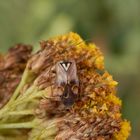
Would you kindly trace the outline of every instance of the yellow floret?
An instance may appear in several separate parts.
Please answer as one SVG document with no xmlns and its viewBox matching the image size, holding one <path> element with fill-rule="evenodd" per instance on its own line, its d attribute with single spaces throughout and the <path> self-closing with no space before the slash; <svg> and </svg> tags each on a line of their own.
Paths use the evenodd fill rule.
<svg viewBox="0 0 140 140">
<path fill-rule="evenodd" d="M 129 135 L 131 130 L 130 123 L 129 122 L 125 120 L 125 122 L 124 120 L 121 124 L 121 128 L 120 132 L 114 135 L 115 140 L 127 140 L 127 139 Z"/>
</svg>

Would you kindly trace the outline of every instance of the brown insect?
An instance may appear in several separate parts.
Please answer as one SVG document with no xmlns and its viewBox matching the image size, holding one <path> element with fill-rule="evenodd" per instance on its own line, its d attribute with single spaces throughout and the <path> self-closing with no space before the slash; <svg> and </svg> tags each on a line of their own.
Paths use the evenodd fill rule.
<svg viewBox="0 0 140 140">
<path fill-rule="evenodd" d="M 58 89 L 57 91 L 58 91 L 61 96 L 62 101 L 65 106 L 69 106 L 73 105 L 76 100 L 78 99 L 79 93 L 79 80 L 77 75 L 77 71 L 76 62 L 73 60 L 67 60 L 63 61 L 60 61 L 56 63 L 56 85 Z"/>
</svg>

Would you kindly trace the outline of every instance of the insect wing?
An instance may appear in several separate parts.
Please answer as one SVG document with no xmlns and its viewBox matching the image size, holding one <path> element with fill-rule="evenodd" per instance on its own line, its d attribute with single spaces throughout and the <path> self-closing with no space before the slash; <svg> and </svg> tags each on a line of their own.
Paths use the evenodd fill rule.
<svg viewBox="0 0 140 140">
<path fill-rule="evenodd" d="M 79 82 L 77 74 L 77 70 L 76 63 L 73 59 L 71 62 L 71 65 L 68 71 L 68 75 L 67 73 L 68 77 L 67 75 L 68 81 L 70 83 L 75 84 L 78 86 L 79 86 Z M 72 83 L 72 82 L 73 82 L 74 83 Z"/>
<path fill-rule="evenodd" d="M 56 82 L 57 86 L 60 86 L 65 83 L 66 85 L 67 81 L 67 70 L 66 72 L 64 68 L 63 68 L 61 63 L 63 62 L 58 62 L 56 65 Z"/>
</svg>

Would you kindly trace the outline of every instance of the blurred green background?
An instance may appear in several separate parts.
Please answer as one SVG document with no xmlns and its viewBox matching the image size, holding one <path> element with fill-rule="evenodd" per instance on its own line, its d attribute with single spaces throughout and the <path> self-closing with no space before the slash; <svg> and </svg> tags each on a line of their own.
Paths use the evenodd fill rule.
<svg viewBox="0 0 140 140">
<path fill-rule="evenodd" d="M 90 39 L 94 41 L 96 45 L 100 47 L 103 52 L 105 56 L 105 61 L 106 69 L 113 75 L 115 80 L 119 81 L 118 93 L 120 97 L 123 101 L 123 116 L 131 121 L 132 127 L 132 132 L 130 140 L 140 140 L 140 73 L 140 8 L 140 0 L 68 0 L 25 0 L 0 0 L 0 51 L 5 52 L 11 46 L 17 43 L 21 43 L 32 44 L 37 48 L 40 44 L 38 42 L 42 40 L 46 40 L 47 38 L 72 31 L 79 33 L 84 39 Z"/>
</svg>

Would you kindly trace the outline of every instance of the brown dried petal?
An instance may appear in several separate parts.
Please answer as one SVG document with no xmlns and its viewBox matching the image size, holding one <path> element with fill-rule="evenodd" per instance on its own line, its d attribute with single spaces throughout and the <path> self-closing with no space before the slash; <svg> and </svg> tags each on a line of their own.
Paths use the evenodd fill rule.
<svg viewBox="0 0 140 140">
<path fill-rule="evenodd" d="M 1 107 L 8 101 L 15 89 L 19 83 L 23 72 L 26 66 L 27 61 L 29 58 L 31 54 L 32 49 L 30 45 L 25 45 L 19 44 L 14 47 L 9 49 L 8 53 L 4 56 L 3 57 L 0 61 L 0 107 Z"/>
</svg>

